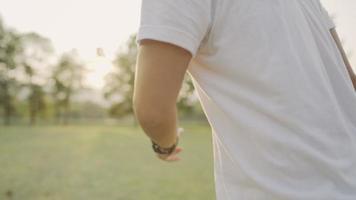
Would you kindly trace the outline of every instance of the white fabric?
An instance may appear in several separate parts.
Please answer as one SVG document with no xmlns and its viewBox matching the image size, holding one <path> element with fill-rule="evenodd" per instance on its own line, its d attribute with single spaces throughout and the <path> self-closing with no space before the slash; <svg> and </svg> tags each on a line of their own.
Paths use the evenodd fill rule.
<svg viewBox="0 0 356 200">
<path fill-rule="evenodd" d="M 214 159 L 214 172 L 217 200 L 356 200 L 356 95 L 345 65 L 329 30 L 336 26 L 319 0 L 143 0 L 141 11 L 141 21 L 136 43 L 145 38 L 168 42 L 184 48 L 194 56 L 188 68 L 201 104 L 212 128 Z"/>
</svg>

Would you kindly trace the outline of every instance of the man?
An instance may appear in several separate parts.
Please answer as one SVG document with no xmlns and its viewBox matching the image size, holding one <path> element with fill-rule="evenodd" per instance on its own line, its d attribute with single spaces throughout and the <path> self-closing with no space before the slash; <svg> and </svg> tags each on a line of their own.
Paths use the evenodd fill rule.
<svg viewBox="0 0 356 200">
<path fill-rule="evenodd" d="M 356 79 L 338 38 L 334 23 L 319 0 L 144 0 L 141 9 L 141 22 L 137 37 L 139 50 L 135 81 L 134 102 L 135 114 L 145 132 L 150 138 L 159 158 L 168 161 L 179 160 L 178 153 L 183 150 L 177 146 L 178 139 L 176 115 L 176 100 L 185 73 L 188 72 L 191 76 L 200 101 L 212 129 L 214 157 L 214 172 L 217 200 L 356 200 Z"/>
</svg>

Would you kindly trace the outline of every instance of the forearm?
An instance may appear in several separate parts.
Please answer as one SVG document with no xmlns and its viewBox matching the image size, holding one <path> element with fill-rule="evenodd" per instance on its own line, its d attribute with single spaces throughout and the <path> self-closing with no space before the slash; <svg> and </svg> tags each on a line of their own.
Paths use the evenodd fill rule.
<svg viewBox="0 0 356 200">
<path fill-rule="evenodd" d="M 158 109 L 160 108 L 155 109 L 149 108 L 152 110 L 148 112 L 148 109 L 136 108 L 135 113 L 137 119 L 140 125 L 147 136 L 156 143 L 162 147 L 169 147 L 173 145 L 176 141 L 177 129 L 177 110 L 175 106 L 169 109 Z"/>
<path fill-rule="evenodd" d="M 178 46 L 163 42 L 147 39 L 149 40 L 142 40 L 138 50 L 137 62 L 135 76 L 133 100 L 134 110 L 140 125 L 147 136 L 161 147 L 170 147 L 176 143 L 177 131 L 177 110 L 176 105 L 179 92 L 182 86 L 185 74 L 192 56 L 188 51 Z"/>
<path fill-rule="evenodd" d="M 346 67 L 351 80 L 352 80 L 353 85 L 356 91 L 356 76 L 352 69 L 351 65 L 343 48 L 339 37 L 337 33 L 335 28 L 331 29 L 330 28 L 330 32 L 333 37 L 341 54 Z"/>
</svg>

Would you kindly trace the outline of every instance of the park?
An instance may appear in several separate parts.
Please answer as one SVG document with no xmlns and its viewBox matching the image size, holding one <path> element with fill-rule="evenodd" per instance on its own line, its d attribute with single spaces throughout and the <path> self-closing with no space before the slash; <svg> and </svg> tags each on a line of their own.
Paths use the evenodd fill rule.
<svg viewBox="0 0 356 200">
<path fill-rule="evenodd" d="M 158 159 L 152 149 L 149 141 L 133 116 L 132 105 L 133 80 L 137 49 L 135 43 L 135 34 L 131 35 L 123 45 L 111 57 L 100 47 L 91 49 L 88 58 L 75 48 L 62 52 L 56 52 L 52 40 L 36 32 L 27 32 L 16 30 L 1 19 L 0 24 L 0 144 L 0 199 L 9 200 L 81 200 L 135 200 L 139 199 L 150 200 L 164 199 L 177 200 L 215 199 L 211 136 L 211 131 L 200 105 L 196 98 L 190 76 L 186 76 L 177 104 L 185 133 L 179 144 L 185 150 L 181 154 L 182 160 L 176 163 L 167 163 Z"/>
<path fill-rule="evenodd" d="M 356 120 L 356 81 L 354 48 L 356 44 L 355 11 L 356 1 L 316 0 L 223 0 L 153 0 L 107 1 L 65 0 L 57 1 L 39 0 L 33 1 L 5 0 L 1 2 L 0 19 L 0 200 L 243 200 L 317 200 L 356 199 L 356 140 L 355 136 Z"/>
</svg>

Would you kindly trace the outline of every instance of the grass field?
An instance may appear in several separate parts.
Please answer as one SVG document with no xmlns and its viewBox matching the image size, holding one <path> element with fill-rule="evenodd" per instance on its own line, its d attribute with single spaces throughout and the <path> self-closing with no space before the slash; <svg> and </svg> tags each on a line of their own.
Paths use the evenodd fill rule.
<svg viewBox="0 0 356 200">
<path fill-rule="evenodd" d="M 49 126 L 29 127 L 25 126 L 17 127 L 0 127 L 0 199 L 33 200 L 149 200 L 215 200 L 211 138 L 210 128 L 206 125 L 183 125 L 185 130 L 179 143 L 183 150 L 180 155 L 182 160 L 174 163 L 165 162 L 157 159 L 151 149 L 150 142 L 139 127 L 123 126 L 84 125 L 63 127 Z"/>
</svg>

